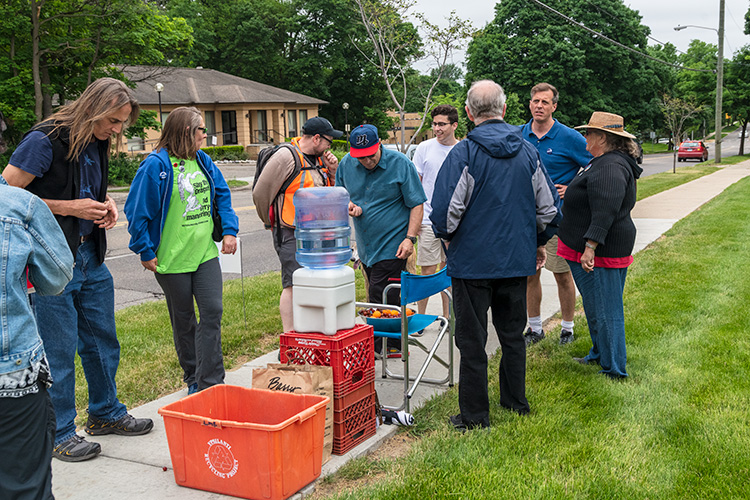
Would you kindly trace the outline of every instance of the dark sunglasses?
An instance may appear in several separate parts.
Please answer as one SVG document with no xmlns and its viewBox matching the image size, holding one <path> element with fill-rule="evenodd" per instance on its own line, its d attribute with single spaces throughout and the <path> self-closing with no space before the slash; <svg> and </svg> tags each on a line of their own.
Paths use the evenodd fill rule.
<svg viewBox="0 0 750 500">
<path fill-rule="evenodd" d="M 197 130 L 201 131 L 205 134 L 207 134 L 208 129 L 206 128 L 208 127 L 198 127 Z"/>
<path fill-rule="evenodd" d="M 322 135 L 319 135 L 320 138 L 325 140 L 330 144 L 328 145 L 332 146 L 332 140 Z"/>
</svg>

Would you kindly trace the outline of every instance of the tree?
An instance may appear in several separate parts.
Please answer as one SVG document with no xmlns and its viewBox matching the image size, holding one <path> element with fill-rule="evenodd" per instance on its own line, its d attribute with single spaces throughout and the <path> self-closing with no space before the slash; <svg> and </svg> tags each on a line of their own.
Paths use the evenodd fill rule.
<svg viewBox="0 0 750 500">
<path fill-rule="evenodd" d="M 664 116 L 666 125 L 671 134 L 673 145 L 674 143 L 674 158 L 676 161 L 677 149 L 678 143 L 682 140 L 686 125 L 693 116 L 701 112 L 704 107 L 689 100 L 684 100 L 677 97 L 673 97 L 665 94 L 661 100 L 660 108 Z M 675 172 L 675 161 L 673 161 L 673 172 Z"/>
<path fill-rule="evenodd" d="M 657 69 L 657 63 L 608 42 L 527 0 L 504 0 L 495 6 L 495 17 L 470 43 L 467 52 L 467 85 L 479 79 L 496 79 L 507 92 L 526 97 L 534 84 L 545 81 L 557 87 L 560 92 L 560 101 L 556 115 L 565 124 L 584 124 L 593 111 L 604 110 L 620 114 L 632 130 L 651 128 L 659 114 L 657 105 L 663 71 Z M 604 0 L 594 3 L 587 0 L 558 0 L 546 3 L 585 26 L 637 51 L 646 52 L 649 28 L 641 24 L 641 16 L 618 0 Z"/>
<path fill-rule="evenodd" d="M 428 114 L 434 89 L 440 81 L 449 56 L 455 48 L 459 47 L 471 34 L 471 24 L 457 17 L 454 11 L 448 18 L 448 26 L 441 28 L 426 21 L 423 15 L 417 13 L 416 18 L 420 23 L 426 41 L 422 42 L 417 29 L 411 22 L 406 21 L 409 9 L 414 5 L 413 0 L 353 0 L 359 11 L 361 25 L 365 28 L 369 42 L 369 46 L 358 45 L 360 52 L 378 72 L 380 79 L 384 82 L 400 122 L 400 145 L 403 152 L 415 141 L 416 133 L 407 144 L 405 137 L 407 104 L 410 91 L 409 78 L 414 62 L 425 55 L 433 59 L 436 64 L 432 82 L 425 96 L 421 122 L 418 128 L 422 127 Z"/>
<path fill-rule="evenodd" d="M 361 56 L 355 45 L 368 43 L 364 29 L 358 22 L 358 14 L 351 0 L 204 0 L 197 2 L 190 0 L 167 0 L 167 10 L 171 15 L 184 17 L 193 30 L 196 42 L 189 53 L 174 62 L 184 66 L 203 66 L 249 79 L 329 101 L 321 110 L 321 114 L 329 118 L 336 127 L 343 129 L 345 122 L 344 102 L 349 104 L 347 115 L 350 123 L 370 122 L 385 130 L 390 128 L 390 121 L 382 111 L 386 106 L 388 100 L 384 84 L 378 80 L 377 74 Z"/>
<path fill-rule="evenodd" d="M 738 120 L 741 128 L 739 154 L 744 155 L 745 138 L 747 129 L 748 121 L 750 121 L 750 45 L 746 45 L 736 52 L 731 64 L 726 65 L 727 69 L 724 80 L 726 88 L 726 104 L 730 114 Z"/>
<path fill-rule="evenodd" d="M 80 94 L 93 79 L 106 75 L 123 77 L 114 65 L 127 64 L 162 64 L 190 46 L 192 42 L 191 30 L 183 20 L 168 18 L 155 4 L 141 0 L 6 0 L 0 7 L 0 14 L 4 21 L 0 27 L 0 82 L 0 108 L 9 120 L 8 136 L 13 146 L 33 123 L 51 114 L 53 103 L 62 104 Z"/>
</svg>

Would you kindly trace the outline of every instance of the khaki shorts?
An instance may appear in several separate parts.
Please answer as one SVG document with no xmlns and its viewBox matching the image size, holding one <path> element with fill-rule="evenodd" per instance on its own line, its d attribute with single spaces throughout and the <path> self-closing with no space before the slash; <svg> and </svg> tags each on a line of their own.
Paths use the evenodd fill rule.
<svg viewBox="0 0 750 500">
<path fill-rule="evenodd" d="M 546 245 L 547 259 L 544 267 L 548 270 L 554 273 L 566 273 L 570 271 L 570 269 L 565 259 L 557 255 L 558 237 L 555 236 L 549 240 Z"/>
<path fill-rule="evenodd" d="M 441 241 L 440 239 L 435 237 L 431 225 L 423 225 L 421 227 L 421 232 L 419 238 L 417 252 L 417 265 L 424 266 L 439 265 L 446 260 Z"/>
</svg>

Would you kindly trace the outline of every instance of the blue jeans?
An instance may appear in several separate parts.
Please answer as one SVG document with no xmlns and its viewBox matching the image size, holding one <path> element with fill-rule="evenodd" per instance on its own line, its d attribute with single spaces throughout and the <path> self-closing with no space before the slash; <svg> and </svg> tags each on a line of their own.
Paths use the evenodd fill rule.
<svg viewBox="0 0 750 500">
<path fill-rule="evenodd" d="M 584 308 L 593 345 L 585 360 L 598 363 L 602 368 L 601 372 L 611 377 L 626 377 L 626 352 L 623 301 L 623 292 L 628 268 L 607 268 L 595 267 L 591 273 L 584 271 L 580 263 L 568 261 L 575 282 L 582 296 Z"/>
<path fill-rule="evenodd" d="M 126 414 L 126 407 L 118 400 L 115 378 L 120 356 L 120 347 L 117 339 L 114 315 L 114 290 L 112 277 L 105 264 L 98 265 L 93 239 L 79 246 L 76 257 L 73 277 L 60 296 L 49 296 L 35 295 L 35 307 L 40 335 L 43 341 L 54 382 L 49 392 L 54 406 L 57 427 L 55 446 L 75 435 L 75 356 L 78 351 L 88 386 L 89 398 L 88 411 L 91 416 L 112 422 Z"/>
</svg>

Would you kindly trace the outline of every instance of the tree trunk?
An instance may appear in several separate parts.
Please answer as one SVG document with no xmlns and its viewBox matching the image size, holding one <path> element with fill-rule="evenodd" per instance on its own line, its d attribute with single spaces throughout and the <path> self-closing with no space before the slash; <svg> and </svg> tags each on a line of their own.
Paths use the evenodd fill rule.
<svg viewBox="0 0 750 500">
<path fill-rule="evenodd" d="M 35 108 L 35 114 L 37 121 L 41 121 L 43 114 L 43 99 L 40 72 L 40 13 L 44 0 L 30 0 L 32 32 L 32 75 L 34 86 Z"/>
<path fill-rule="evenodd" d="M 47 64 L 42 64 L 40 69 L 41 73 L 42 93 L 42 114 L 43 118 L 49 117 L 52 113 L 52 96 L 49 91 L 45 92 L 44 89 L 51 89 L 51 81 Z M 58 104 L 63 104 L 62 99 Z"/>
</svg>

